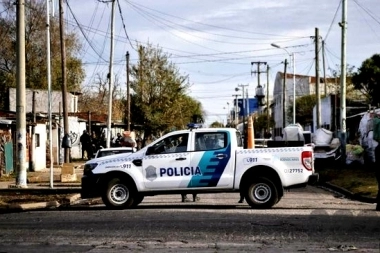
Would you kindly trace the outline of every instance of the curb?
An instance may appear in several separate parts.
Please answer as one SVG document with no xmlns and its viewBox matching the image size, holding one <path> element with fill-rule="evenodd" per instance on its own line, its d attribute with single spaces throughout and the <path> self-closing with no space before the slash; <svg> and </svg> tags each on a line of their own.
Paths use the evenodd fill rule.
<svg viewBox="0 0 380 253">
<path fill-rule="evenodd" d="M 0 213 L 8 212 L 21 211 L 29 211 L 33 210 L 50 209 L 57 208 L 61 205 L 57 202 L 59 201 L 51 201 L 49 202 L 41 202 L 22 204 L 12 204 L 0 205 Z"/>
<path fill-rule="evenodd" d="M 367 197 L 359 195 L 360 194 L 355 194 L 341 187 L 335 185 L 328 182 L 324 182 L 319 184 L 318 187 L 326 188 L 341 194 L 345 196 L 347 198 L 358 201 L 366 203 L 376 203 L 376 198 L 371 197 Z"/>
<path fill-rule="evenodd" d="M 60 207 L 65 207 L 70 206 L 74 204 L 80 199 L 81 195 L 77 193 L 78 194 L 73 194 L 69 196 L 65 199 L 68 203 L 64 203 L 60 204 L 58 201 L 40 202 L 21 204 L 10 204 L 0 205 L 0 213 L 8 212 L 21 211 L 41 210 L 44 209 L 56 209 Z"/>
</svg>

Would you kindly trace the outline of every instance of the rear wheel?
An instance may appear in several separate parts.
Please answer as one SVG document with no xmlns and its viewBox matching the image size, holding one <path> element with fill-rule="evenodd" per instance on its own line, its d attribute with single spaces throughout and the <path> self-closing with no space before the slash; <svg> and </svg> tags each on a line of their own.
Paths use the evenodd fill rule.
<svg viewBox="0 0 380 253">
<path fill-rule="evenodd" d="M 261 209 L 270 208 L 275 205 L 278 201 L 279 197 L 278 196 L 278 192 L 276 188 L 274 183 L 270 180 L 264 177 L 259 177 L 249 184 L 246 190 L 245 194 L 245 198 L 247 202 L 252 208 L 256 208 Z"/>
<path fill-rule="evenodd" d="M 121 209 L 128 208 L 132 207 L 134 201 L 135 195 L 135 191 L 133 187 L 125 181 L 123 181 L 117 178 L 112 178 L 108 183 L 106 187 L 106 189 L 102 197 L 103 202 L 106 206 L 110 208 Z"/>
</svg>

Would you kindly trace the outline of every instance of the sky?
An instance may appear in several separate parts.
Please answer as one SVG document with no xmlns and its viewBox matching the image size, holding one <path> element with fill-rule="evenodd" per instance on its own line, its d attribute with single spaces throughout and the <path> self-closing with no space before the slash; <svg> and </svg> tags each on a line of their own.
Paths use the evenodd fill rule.
<svg viewBox="0 0 380 253">
<path fill-rule="evenodd" d="M 340 70 L 341 59 L 342 30 L 338 23 L 342 21 L 342 0 L 269 0 L 263 1 L 241 0 L 183 0 L 179 1 L 167 0 L 118 0 L 115 9 L 115 32 L 113 69 L 121 84 L 126 84 L 126 52 L 130 52 L 130 64 L 137 64 L 136 43 L 144 45 L 151 43 L 170 56 L 170 61 L 174 63 L 182 75 L 188 75 L 190 84 L 187 94 L 202 103 L 206 116 L 206 126 L 215 121 L 226 123 L 228 112 L 231 108 L 235 94 L 242 95 L 242 89 L 235 91 L 236 86 L 243 85 L 247 88 L 249 97 L 255 97 L 255 89 L 258 84 L 257 65 L 251 62 L 265 62 L 269 67 L 269 86 L 266 73 L 260 73 L 260 84 L 272 91 L 274 79 L 278 71 L 284 72 L 284 60 L 292 61 L 290 55 L 294 54 L 295 74 L 315 76 L 315 46 L 314 41 L 316 27 L 325 45 L 325 64 L 327 77 L 331 75 L 331 70 Z M 105 76 L 108 72 L 110 55 L 111 3 L 106 1 L 88 0 L 83 1 L 67 0 L 65 15 L 68 29 L 77 31 L 83 46 L 80 56 L 85 66 L 86 76 L 83 86 L 93 83 L 97 74 Z M 359 68 L 364 60 L 379 52 L 380 36 L 380 5 L 374 0 L 347 0 L 347 64 Z M 322 52 L 320 58 L 320 75 L 323 75 Z M 262 64 L 259 71 L 266 72 L 266 65 Z M 287 69 L 289 73 L 294 72 L 290 63 Z M 282 48 L 275 48 L 270 44 L 276 44 Z"/>
</svg>

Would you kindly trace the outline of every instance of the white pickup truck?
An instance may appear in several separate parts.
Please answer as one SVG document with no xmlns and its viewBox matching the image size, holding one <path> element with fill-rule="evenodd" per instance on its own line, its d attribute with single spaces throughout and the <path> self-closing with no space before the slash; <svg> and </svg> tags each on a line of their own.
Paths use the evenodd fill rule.
<svg viewBox="0 0 380 253">
<path fill-rule="evenodd" d="M 233 128 L 191 128 L 191 129 L 171 132 L 162 137 L 135 153 L 114 155 L 90 160 L 85 164 L 81 185 L 81 195 L 82 199 L 97 197 L 101 197 L 107 207 L 116 209 L 133 208 L 142 202 L 144 197 L 163 194 L 240 192 L 252 208 L 272 208 L 282 197 L 286 188 L 305 186 L 318 181 L 318 174 L 314 172 L 314 155 L 311 147 L 292 147 L 244 149 L 240 132 Z"/>
</svg>

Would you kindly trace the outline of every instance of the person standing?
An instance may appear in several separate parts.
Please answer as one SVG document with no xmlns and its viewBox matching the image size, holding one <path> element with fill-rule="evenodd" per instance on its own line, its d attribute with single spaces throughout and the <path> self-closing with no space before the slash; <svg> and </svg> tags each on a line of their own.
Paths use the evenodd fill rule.
<svg viewBox="0 0 380 253">
<path fill-rule="evenodd" d="M 189 202 L 189 199 L 187 198 L 187 194 L 181 194 L 182 200 L 182 202 Z M 192 194 L 193 196 L 193 202 L 196 202 L 200 200 L 200 198 L 196 196 L 198 195 L 196 194 Z"/>
<path fill-rule="evenodd" d="M 375 149 L 375 162 L 374 164 L 375 174 L 378 186 L 378 191 L 376 201 L 376 211 L 380 211 L 380 115 L 378 114 L 376 114 L 373 119 L 373 138 L 377 143 L 377 145 Z"/>
<path fill-rule="evenodd" d="M 378 144 L 376 148 L 375 149 L 375 175 L 377 180 L 378 186 L 378 191 L 376 201 L 376 211 L 380 211 L 380 142 L 378 142 Z"/>
<path fill-rule="evenodd" d="M 88 134 L 86 130 L 83 130 L 83 134 L 80 136 L 80 140 L 82 148 L 82 159 L 84 159 L 84 153 L 85 151 L 87 155 L 87 159 L 91 159 L 91 147 L 92 143 L 91 142 L 91 138 L 89 134 Z"/>
</svg>

